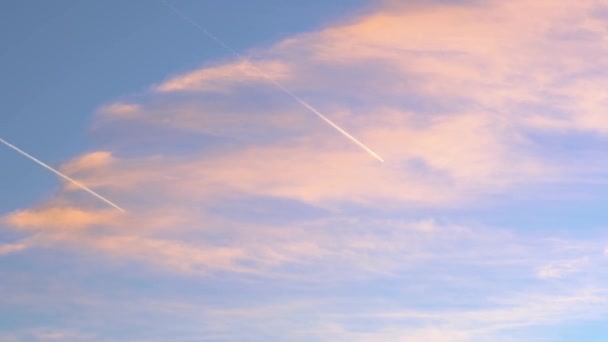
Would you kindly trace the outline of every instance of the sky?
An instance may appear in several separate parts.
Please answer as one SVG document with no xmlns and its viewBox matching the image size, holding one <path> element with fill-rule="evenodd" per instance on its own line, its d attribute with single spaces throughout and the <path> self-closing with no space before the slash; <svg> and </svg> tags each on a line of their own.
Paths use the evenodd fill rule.
<svg viewBox="0 0 608 342">
<path fill-rule="evenodd" d="M 608 310 L 607 162 L 603 159 L 608 142 L 608 2 L 591 0 L 536 1 L 396 0 L 107 1 L 101 2 L 27 0 L 0 4 L 0 97 L 0 137 L 90 188 L 125 210 L 121 212 L 2 144 L 0 150 L 0 341 L 333 341 L 374 342 L 399 341 L 604 341 L 608 335 L 605 320 Z M 313 108 L 383 158 L 379 161 L 313 112 Z"/>
</svg>

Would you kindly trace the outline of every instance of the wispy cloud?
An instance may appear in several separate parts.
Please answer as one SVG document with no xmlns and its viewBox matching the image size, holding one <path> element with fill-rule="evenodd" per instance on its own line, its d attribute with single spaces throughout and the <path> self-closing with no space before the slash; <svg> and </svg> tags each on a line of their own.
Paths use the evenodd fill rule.
<svg viewBox="0 0 608 342">
<path fill-rule="evenodd" d="M 274 61 L 264 60 L 259 62 L 241 61 L 230 64 L 205 68 L 183 75 L 174 77 L 166 81 L 155 87 L 155 91 L 164 92 L 205 91 L 222 92 L 230 90 L 236 86 L 250 86 L 262 83 L 268 83 L 268 78 L 277 81 L 283 81 L 290 78 L 290 72 L 288 64 L 283 61 Z"/>
<path fill-rule="evenodd" d="M 116 215 L 110 211 L 99 211 L 95 212 L 69 207 L 51 207 L 51 208 L 36 210 L 27 210 L 15 212 L 8 215 L 4 218 L 4 222 L 14 227 L 21 228 L 46 229 L 75 229 L 87 227 L 94 225 L 100 225 L 107 224 L 115 219 Z"/>
<path fill-rule="evenodd" d="M 561 2 L 469 1 L 382 2 L 373 12 L 315 32 L 292 36 L 264 50 L 251 51 L 251 62 L 289 87 L 376 150 L 388 161 L 380 165 L 336 135 L 275 89 L 247 63 L 226 59 L 164 80 L 133 101 L 111 103 L 98 110 L 98 130 L 115 133 L 114 149 L 95 150 L 62 164 L 60 170 L 120 199 L 130 211 L 124 216 L 101 208 L 66 184 L 51 200 L 3 216 L 3 222 L 21 233 L 37 235 L 27 247 L 53 246 L 84 254 L 144 264 L 156 274 L 205 278 L 210 283 L 225 275 L 253 285 L 262 278 L 267 294 L 273 282 L 298 296 L 275 305 L 234 305 L 229 309 L 179 302 L 179 309 L 205 317 L 210 328 L 197 330 L 192 336 L 242 336 L 233 329 L 238 324 L 273 341 L 288 331 L 293 340 L 397 341 L 402 340 L 456 341 L 507 340 L 505 333 L 604 315 L 605 241 L 572 234 L 559 237 L 548 227 L 493 226 L 467 216 L 499 199 L 509 203 L 528 196 L 573 197 L 572 185 L 605 181 L 608 167 L 601 159 L 608 126 L 602 112 L 606 103 L 606 18 L 594 1 Z M 26 249 L 25 244 L 0 244 L 0 256 Z M 548 183 L 550 190 L 539 194 L 535 189 Z"/>
<path fill-rule="evenodd" d="M 21 251 L 26 249 L 27 245 L 20 243 L 15 243 L 11 244 L 0 244 L 0 256 L 9 254 Z"/>
<path fill-rule="evenodd" d="M 580 259 L 556 261 L 544 266 L 539 269 L 538 274 L 539 278 L 560 278 L 567 274 L 572 273 L 578 272 L 590 264 L 589 258 L 580 258 Z"/>
<path fill-rule="evenodd" d="M 133 116 L 137 114 L 141 110 L 140 106 L 136 104 L 124 103 L 120 103 L 116 102 L 118 103 L 113 103 L 103 107 L 99 109 L 99 112 L 107 116 L 114 117 L 124 118 Z"/>
</svg>

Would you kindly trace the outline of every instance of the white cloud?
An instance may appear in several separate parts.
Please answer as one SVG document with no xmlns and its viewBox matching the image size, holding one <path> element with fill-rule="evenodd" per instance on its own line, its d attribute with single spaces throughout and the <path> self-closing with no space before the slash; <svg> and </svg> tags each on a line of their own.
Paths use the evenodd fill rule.
<svg viewBox="0 0 608 342">
<path fill-rule="evenodd" d="M 556 261 L 542 267 L 538 271 L 538 276 L 543 279 L 560 278 L 568 274 L 573 273 L 579 272 L 591 263 L 588 257 L 581 258 L 572 260 L 566 260 Z"/>
</svg>

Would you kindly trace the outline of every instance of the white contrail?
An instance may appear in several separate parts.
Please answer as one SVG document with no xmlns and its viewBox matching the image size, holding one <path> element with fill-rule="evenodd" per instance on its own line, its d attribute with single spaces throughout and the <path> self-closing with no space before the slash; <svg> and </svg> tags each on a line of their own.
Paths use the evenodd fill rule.
<svg viewBox="0 0 608 342">
<path fill-rule="evenodd" d="M 8 142 L 0 138 L 0 142 L 40 165 L 50 171 L 62 178 L 70 182 L 85 191 L 103 201 L 109 205 L 123 212 L 126 211 L 111 201 L 105 198 L 81 183 L 60 172 L 43 162 L 34 157 L 22 150 Z"/>
<path fill-rule="evenodd" d="M 249 65 L 260 75 L 276 86 L 280 90 L 295 100 L 307 109 L 316 115 L 346 137 L 379 161 L 384 162 L 384 161 L 379 155 L 328 118 L 311 105 L 276 80 L 269 76 L 263 71 L 250 62 L 248 58 L 239 53 L 214 35 L 209 32 L 203 27 L 186 15 L 181 11 L 166 1 L 161 0 L 161 2 L 187 22 L 199 30 L 205 35 L 216 42 L 221 46 Z"/>
</svg>

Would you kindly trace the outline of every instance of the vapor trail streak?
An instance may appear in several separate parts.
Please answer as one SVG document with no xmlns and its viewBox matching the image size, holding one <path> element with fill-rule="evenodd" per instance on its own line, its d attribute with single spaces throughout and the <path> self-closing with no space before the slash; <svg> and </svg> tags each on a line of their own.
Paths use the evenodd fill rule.
<svg viewBox="0 0 608 342">
<path fill-rule="evenodd" d="M 213 40 L 244 62 L 250 65 L 256 72 L 278 88 L 281 91 L 292 98 L 324 121 L 343 135 L 379 161 L 384 163 L 384 160 L 375 152 L 353 136 L 339 126 L 324 115 L 311 105 L 276 80 L 267 75 L 264 71 L 260 69 L 250 62 L 248 58 L 239 53 L 214 35 L 209 32 L 203 27 L 186 15 L 181 11 L 166 1 L 161 0 L 162 3 L 187 22 L 196 28 L 209 38 Z"/>
<path fill-rule="evenodd" d="M 34 157 L 22 150 L 8 142 L 0 138 L 0 142 L 4 144 L 24 156 L 50 171 L 62 178 L 77 186 L 83 190 L 103 201 L 107 204 L 123 212 L 126 211 L 114 203 L 100 195 L 86 186 L 79 182 L 60 172 L 43 162 Z"/>
</svg>

